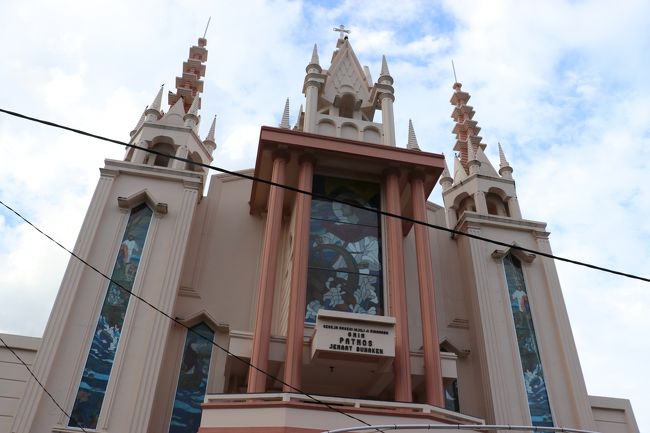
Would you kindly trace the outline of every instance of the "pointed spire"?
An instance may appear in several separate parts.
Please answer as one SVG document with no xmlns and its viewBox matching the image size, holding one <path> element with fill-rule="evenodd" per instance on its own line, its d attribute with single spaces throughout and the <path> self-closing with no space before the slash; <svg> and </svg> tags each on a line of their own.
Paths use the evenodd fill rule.
<svg viewBox="0 0 650 433">
<path fill-rule="evenodd" d="M 298 110 L 295 123 L 293 127 L 293 130 L 302 131 L 304 123 L 304 120 L 303 105 L 301 104 Z"/>
<path fill-rule="evenodd" d="M 188 114 L 194 115 L 198 117 L 199 103 L 200 99 L 197 95 L 197 97 L 194 97 L 191 105 L 188 111 Z"/>
<path fill-rule="evenodd" d="M 492 177 L 498 177 L 498 175 L 492 164 L 484 153 L 483 149 L 480 146 L 476 148 L 475 155 L 475 160 L 477 160 L 479 164 L 479 168 L 478 173 L 485 176 Z"/>
<path fill-rule="evenodd" d="M 172 106 L 169 111 L 165 114 L 165 118 L 171 115 L 178 115 L 183 116 L 186 114 L 184 106 L 184 102 L 182 98 L 179 98 Z"/>
<path fill-rule="evenodd" d="M 500 161 L 500 167 L 510 166 L 506 159 L 504 152 L 500 143 L 499 141 L 498 144 L 498 149 Z"/>
<path fill-rule="evenodd" d="M 448 166 L 445 158 L 443 162 L 444 162 L 444 168 L 441 174 L 440 180 L 439 182 L 445 192 L 447 190 L 452 186 L 453 180 L 453 179 L 450 174 Z"/>
<path fill-rule="evenodd" d="M 186 113 L 184 107 L 184 102 L 182 98 L 179 98 L 169 110 L 160 120 L 160 123 L 171 126 L 187 126 L 186 119 Z M 192 117 L 196 120 L 196 116 L 189 116 Z"/>
<path fill-rule="evenodd" d="M 388 70 L 387 60 L 385 55 L 382 55 L 382 64 L 380 74 L 383 75 L 390 75 L 389 68 Z"/>
<path fill-rule="evenodd" d="M 279 125 L 280 128 L 289 129 L 290 127 L 289 121 L 290 117 L 289 112 L 289 98 L 287 98 L 285 104 L 283 113 L 281 121 Z"/>
<path fill-rule="evenodd" d="M 467 174 L 463 166 L 461 161 L 458 156 L 454 156 L 454 174 L 453 183 L 456 184 L 466 179 L 467 178 Z"/>
<path fill-rule="evenodd" d="M 385 55 L 382 55 L 382 64 L 380 74 L 378 79 L 377 84 L 384 86 L 391 86 L 391 88 L 385 87 L 385 90 L 387 90 L 392 94 L 394 93 L 394 89 L 392 87 L 394 81 L 389 71 Z"/>
<path fill-rule="evenodd" d="M 205 140 L 206 141 L 210 141 L 214 142 L 215 138 L 216 120 L 216 115 L 215 115 L 211 124 L 209 131 Z"/>
<path fill-rule="evenodd" d="M 163 94 L 164 83 L 160 88 L 157 94 L 152 103 L 145 111 L 145 119 L 143 120 L 150 122 L 159 120 L 162 117 L 163 113 L 161 110 L 162 92 Z"/>
<path fill-rule="evenodd" d="M 148 106 L 146 106 L 139 120 L 134 129 L 130 132 L 130 136 L 133 137 L 137 131 L 143 124 L 145 120 L 145 117 Z"/>
<path fill-rule="evenodd" d="M 216 122 L 216 115 L 215 115 L 212 122 L 207 135 L 203 142 L 204 145 L 207 149 L 210 154 L 212 154 L 216 148 L 215 136 Z"/>
<path fill-rule="evenodd" d="M 192 103 L 189 108 L 188 112 L 184 115 L 183 119 L 186 127 L 195 128 L 197 127 L 200 120 L 198 114 L 200 99 L 198 96 L 194 97 Z"/>
<path fill-rule="evenodd" d="M 408 132 L 408 136 L 407 149 L 416 150 L 420 150 L 417 140 L 417 139 L 413 126 L 412 120 L 410 119 L 409 118 Z"/>
<path fill-rule="evenodd" d="M 317 44 L 314 44 L 312 55 L 311 59 L 310 64 L 319 65 L 319 57 L 317 49 Z"/>
<path fill-rule="evenodd" d="M 190 108 L 195 99 L 199 99 L 197 108 L 201 109 L 200 95 L 204 87 L 204 82 L 200 79 L 205 76 L 205 72 L 206 68 L 205 63 L 208 57 L 208 50 L 206 49 L 207 41 L 205 38 L 199 38 L 197 44 L 190 47 L 188 58 L 182 65 L 182 74 L 176 77 L 175 84 L 176 92 L 168 92 L 168 103 L 172 106 L 176 104 L 179 99 L 183 99 L 184 109 L 185 112 L 190 112 Z"/>
<path fill-rule="evenodd" d="M 319 63 L 319 57 L 317 48 L 317 44 L 314 44 L 314 45 L 311 58 L 309 63 L 305 69 L 305 70 L 308 74 L 312 74 L 315 73 L 319 74 L 322 72 L 322 68 Z"/>
<path fill-rule="evenodd" d="M 471 139 L 473 148 L 479 147 L 485 149 L 486 145 L 481 142 L 482 138 L 478 135 L 481 129 L 473 118 L 475 113 L 473 107 L 466 105 L 471 96 L 466 92 L 462 90 L 462 84 L 457 82 L 453 84 L 453 93 L 450 102 L 454 107 L 451 115 L 455 123 L 452 133 L 456 134 L 456 141 L 454 150 L 460 153 L 460 160 L 465 168 L 469 168 L 468 163 L 474 155 L 470 155 L 469 148 L 469 142 Z"/>
<path fill-rule="evenodd" d="M 161 111 L 162 94 L 163 92 L 164 84 L 162 84 L 154 100 L 150 106 L 151 109 L 156 110 L 159 112 Z"/>
<path fill-rule="evenodd" d="M 498 146 L 500 161 L 500 165 L 499 174 L 504 178 L 508 179 L 512 179 L 512 174 L 513 170 L 509 163 L 506 159 L 505 154 L 499 141 Z"/>
<path fill-rule="evenodd" d="M 388 68 L 387 61 L 385 55 L 382 55 L 382 63 L 380 75 L 383 76 L 390 76 L 390 73 Z"/>
</svg>

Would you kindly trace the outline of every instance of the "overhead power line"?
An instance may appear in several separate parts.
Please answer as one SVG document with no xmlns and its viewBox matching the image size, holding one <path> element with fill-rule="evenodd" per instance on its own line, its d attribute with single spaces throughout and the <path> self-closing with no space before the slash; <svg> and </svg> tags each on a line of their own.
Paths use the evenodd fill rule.
<svg viewBox="0 0 650 433">
<path fill-rule="evenodd" d="M 485 237 L 437 225 L 355 203 L 337 199 L 257 177 L 194 161 L 184 158 L 113 139 L 49 121 L 36 118 L 12 111 L 0 108 L 0 112 L 16 117 L 76 133 L 82 135 L 158 155 L 214 170 L 223 173 L 299 193 L 309 195 L 313 197 L 343 204 L 389 217 L 458 235 L 533 254 L 613 274 L 643 281 L 650 282 L 648 278 L 611 269 L 531 249 Z M 118 283 L 51 237 L 37 227 L 11 207 L 0 201 L 1 204 L 39 232 L 88 267 L 126 292 L 174 322 L 238 360 L 246 364 L 270 378 L 323 405 L 331 410 L 346 416 L 359 422 L 370 428 L 380 430 L 361 419 L 332 406 L 268 373 L 216 343 L 203 336 L 141 297 L 135 294 Z M 27 368 L 39 385 L 66 416 L 71 417 L 57 402 L 17 354 L 12 350 L 14 354 Z M 4 346 L 10 349 L 3 340 Z"/>
<path fill-rule="evenodd" d="M 50 392 L 46 388 L 36 376 L 32 370 L 22 358 L 6 343 L 4 339 L 0 335 L 0 341 L 4 347 L 10 351 L 26 369 L 39 386 L 46 394 L 50 399 L 58 408 L 61 412 L 76 423 L 76 420 L 61 406 Z M 79 426 L 83 433 L 89 433 L 83 427 Z"/>
<path fill-rule="evenodd" d="M 139 150 L 210 169 L 223 173 L 261 183 L 285 189 L 296 193 L 309 195 L 313 197 L 343 204 L 364 210 L 377 213 L 381 215 L 424 226 L 452 234 L 482 241 L 507 248 L 521 251 L 564 262 L 640 281 L 650 282 L 650 278 L 628 273 L 597 265 L 556 255 L 478 235 L 442 226 L 362 205 L 352 202 L 336 199 L 320 194 L 249 175 L 219 167 L 210 165 L 147 148 L 63 125 L 54 122 L 36 118 L 6 109 L 0 108 L 0 112 L 16 117 L 83 135 L 89 137 Z"/>
<path fill-rule="evenodd" d="M 269 378 L 303 395 L 317 403 L 322 405 L 331 410 L 346 416 L 367 426 L 372 426 L 362 419 L 343 411 L 292 385 L 256 366 L 249 361 L 235 354 L 224 347 L 204 336 L 179 320 L 165 312 L 147 300 L 128 289 L 113 279 L 96 267 L 63 245 L 38 227 L 20 213 L 7 204 L 0 200 L 0 204 L 21 219 L 30 226 L 83 264 L 131 296 L 142 302 L 154 310 L 185 329 L 229 355 L 241 362 L 258 371 Z M 3 340 L 3 343 L 28 369 L 30 373 L 38 383 L 41 388 L 49 395 L 52 400 L 69 419 L 70 415 L 58 404 L 54 398 L 16 353 L 7 346 Z"/>
</svg>

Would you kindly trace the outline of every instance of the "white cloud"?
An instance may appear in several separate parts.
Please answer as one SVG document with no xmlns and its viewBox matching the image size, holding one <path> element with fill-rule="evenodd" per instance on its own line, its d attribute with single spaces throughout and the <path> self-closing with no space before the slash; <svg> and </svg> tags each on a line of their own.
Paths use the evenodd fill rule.
<svg viewBox="0 0 650 433">
<path fill-rule="evenodd" d="M 278 124 L 286 96 L 290 96 L 292 122 L 301 99 L 302 82 L 313 42 L 318 42 L 322 67 L 327 67 L 336 36 L 330 29 L 342 22 L 351 28 L 350 42 L 377 79 L 382 54 L 387 54 L 396 89 L 395 111 L 398 142 L 405 143 L 408 118 L 414 121 L 419 143 L 425 150 L 452 155 L 451 112 L 452 57 L 464 90 L 470 91 L 489 156 L 496 162 L 496 142 L 500 140 L 513 167 L 522 211 L 527 218 L 548 222 L 555 253 L 647 276 L 650 265 L 650 189 L 647 184 L 650 139 L 650 83 L 645 76 L 649 68 L 650 31 L 647 25 L 650 5 L 640 0 L 614 5 L 608 1 L 562 2 L 472 1 L 450 0 L 437 5 L 421 1 L 344 1 L 332 7 L 291 1 L 257 1 L 236 7 L 196 0 L 161 4 L 155 1 L 96 3 L 67 0 L 63 3 L 39 1 L 7 2 L 0 5 L 0 16 L 9 17 L 0 29 L 4 107 L 124 140 L 162 82 L 171 87 L 189 47 L 202 32 L 208 15 L 213 17 L 207 36 L 209 55 L 202 113 L 205 120 L 217 114 L 217 145 L 214 164 L 237 170 L 253 166 L 260 124 Z M 0 126 L 0 198 L 12 204 L 69 246 L 73 243 L 105 157 L 122 158 L 123 148 L 1 115 Z M 641 430 L 650 429 L 650 416 L 640 409 L 650 404 L 643 385 L 650 382 L 644 361 L 650 357 L 646 335 L 650 327 L 648 285 L 559 263 L 559 271 L 588 387 L 591 393 L 631 398 Z M 0 330 L 40 335 L 68 258 L 4 212 L 0 216 Z M 431 198 L 440 203 L 438 188 Z M 617 375 L 604 375 L 615 366 Z"/>
</svg>

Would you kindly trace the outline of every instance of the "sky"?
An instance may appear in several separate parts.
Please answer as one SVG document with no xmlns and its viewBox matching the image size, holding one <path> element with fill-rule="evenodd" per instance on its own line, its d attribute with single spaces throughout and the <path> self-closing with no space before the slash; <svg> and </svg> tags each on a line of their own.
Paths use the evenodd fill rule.
<svg viewBox="0 0 650 433">
<path fill-rule="evenodd" d="M 523 2 L 512 0 L 475 1 L 357 0 L 324 2 L 276 1 L 217 2 L 204 0 L 81 1 L 11 0 L 0 2 L 1 84 L 0 107 L 125 141 L 162 83 L 172 90 L 183 61 L 211 18 L 207 34 L 209 54 L 202 107 L 203 119 L 217 118 L 215 165 L 230 169 L 252 168 L 261 125 L 278 126 L 286 97 L 290 98 L 292 124 L 304 97 L 300 91 L 314 42 L 318 44 L 321 63 L 326 69 L 338 35 L 331 30 L 340 23 L 351 29 L 350 41 L 362 64 L 369 66 L 374 80 L 379 74 L 382 53 L 386 55 L 396 91 L 395 112 L 398 145 L 406 144 L 408 120 L 412 119 L 421 149 L 452 156 L 453 143 L 450 97 L 453 83 L 452 58 L 464 90 L 469 91 L 488 157 L 498 165 L 497 142 L 501 143 L 512 167 L 523 217 L 548 223 L 554 254 L 650 278 L 650 79 L 650 2 L 640 0 Z M 562 263 L 557 266 L 589 394 L 631 399 L 640 431 L 650 431 L 650 367 L 650 284 Z M 124 148 L 0 114 L 0 198 L 69 248 L 73 246 L 105 158 L 123 158 Z M 42 334 L 69 256 L 4 209 L 0 209 L 0 332 L 37 336 Z M 441 191 L 438 185 L 429 200 L 442 204 Z M 200 130 L 205 136 L 210 122 L 204 120 Z"/>
</svg>

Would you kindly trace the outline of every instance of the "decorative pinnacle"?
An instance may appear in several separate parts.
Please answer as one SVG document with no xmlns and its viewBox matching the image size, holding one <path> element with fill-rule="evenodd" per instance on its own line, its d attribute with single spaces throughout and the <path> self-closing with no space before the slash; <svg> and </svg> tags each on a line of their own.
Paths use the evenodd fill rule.
<svg viewBox="0 0 650 433">
<path fill-rule="evenodd" d="M 198 95 L 193 98 L 193 99 L 192 103 L 189 109 L 187 114 L 196 116 L 198 115 L 199 103 L 200 99 Z"/>
<path fill-rule="evenodd" d="M 314 44 L 312 55 L 310 63 L 311 64 L 319 65 L 319 57 L 317 49 L 317 44 Z"/>
<path fill-rule="evenodd" d="M 499 141 L 498 143 L 498 147 L 500 162 L 500 168 L 507 167 L 509 166 L 508 160 L 507 162 L 504 152 L 500 143 Z"/>
<path fill-rule="evenodd" d="M 142 125 L 144 123 L 147 109 L 148 109 L 148 106 L 146 106 L 139 120 L 134 129 L 130 132 L 130 136 L 133 136 Z"/>
<path fill-rule="evenodd" d="M 380 75 L 383 76 L 390 76 L 390 73 L 388 68 L 387 61 L 385 55 L 382 55 L 382 63 Z"/>
<path fill-rule="evenodd" d="M 215 133 L 216 119 L 216 115 L 215 115 L 211 124 L 209 131 L 205 140 L 203 141 L 215 142 Z"/>
<path fill-rule="evenodd" d="M 443 161 L 444 165 L 444 168 L 441 174 L 441 181 L 445 178 L 451 178 L 450 172 L 445 158 Z M 444 157 L 444 154 L 443 155 Z"/>
<path fill-rule="evenodd" d="M 290 128 L 289 119 L 290 115 L 289 114 L 289 98 L 287 98 L 285 104 L 283 113 L 281 121 L 279 125 L 280 128 L 288 129 Z"/>
<path fill-rule="evenodd" d="M 504 152 L 500 143 L 498 143 L 498 147 L 500 160 L 500 165 L 499 174 L 504 178 L 508 179 L 512 179 L 512 174 L 513 170 L 512 168 L 506 159 Z"/>
<path fill-rule="evenodd" d="M 159 112 L 161 111 L 162 94 L 163 92 L 164 84 L 162 84 L 155 98 L 150 107 L 150 108 Z"/>
<path fill-rule="evenodd" d="M 441 174 L 440 181 L 439 179 L 439 184 L 443 187 L 443 191 L 447 190 L 451 186 L 453 182 L 453 178 L 451 177 L 447 163 L 446 158 L 443 160 L 444 166 L 444 168 Z"/>
<path fill-rule="evenodd" d="M 301 115 L 303 114 L 303 109 L 304 111 L 303 105 L 301 104 L 298 110 L 297 116 L 296 119 L 296 124 L 294 125 L 294 129 L 302 128 L 304 126 L 300 124 Z"/>
<path fill-rule="evenodd" d="M 409 119 L 408 134 L 407 149 L 416 150 L 420 150 L 417 140 L 412 121 L 413 120 Z"/>
</svg>

